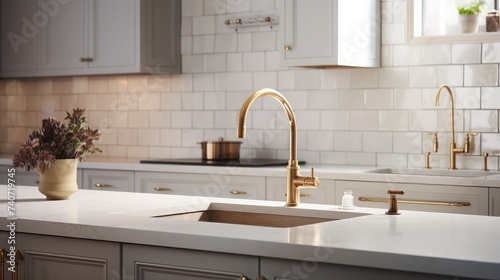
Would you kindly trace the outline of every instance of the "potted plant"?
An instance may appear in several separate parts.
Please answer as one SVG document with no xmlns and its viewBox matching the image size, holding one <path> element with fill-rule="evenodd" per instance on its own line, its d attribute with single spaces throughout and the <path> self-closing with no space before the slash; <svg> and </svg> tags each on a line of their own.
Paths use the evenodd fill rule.
<svg viewBox="0 0 500 280">
<path fill-rule="evenodd" d="M 479 17 L 484 1 L 480 0 L 475 0 L 477 1 L 463 3 L 458 5 L 457 6 L 459 25 L 461 33 L 477 33 L 478 29 L 479 21 Z"/>
<path fill-rule="evenodd" d="M 51 117 L 43 119 L 41 128 L 34 131 L 29 135 L 27 140 L 21 146 L 20 150 L 14 155 L 13 162 L 14 167 L 22 168 L 28 171 L 36 169 L 40 175 L 39 188 L 40 192 L 46 195 L 47 199 L 66 199 L 78 189 L 76 179 L 77 165 L 78 161 L 84 161 L 86 155 L 102 151 L 94 143 L 100 138 L 101 134 L 97 129 L 92 129 L 88 127 L 85 115 L 85 109 L 75 108 L 70 114 L 68 111 L 65 120 L 69 120 L 67 124 L 64 124 Z"/>
</svg>

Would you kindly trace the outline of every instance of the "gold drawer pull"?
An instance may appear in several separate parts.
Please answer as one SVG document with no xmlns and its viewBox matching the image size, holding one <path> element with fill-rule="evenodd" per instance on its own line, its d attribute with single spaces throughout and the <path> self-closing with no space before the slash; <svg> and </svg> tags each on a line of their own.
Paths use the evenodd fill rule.
<svg viewBox="0 0 500 280">
<path fill-rule="evenodd" d="M 231 190 L 229 191 L 231 194 L 238 195 L 244 195 L 248 193 L 244 191 Z"/>
<path fill-rule="evenodd" d="M 95 187 L 101 188 L 106 187 L 112 187 L 112 185 L 110 184 L 106 184 L 97 183 L 96 182 Z"/>
<path fill-rule="evenodd" d="M 153 189 L 156 191 L 169 191 L 173 190 L 171 188 L 163 187 L 154 187 Z"/>
<path fill-rule="evenodd" d="M 403 200 L 397 199 L 398 203 L 413 204 L 427 205 L 446 206 L 451 206 L 460 207 L 469 206 L 472 204 L 469 202 L 452 202 L 432 201 L 421 201 L 407 200 Z M 389 199 L 368 198 L 364 197 L 359 197 L 358 199 L 359 201 L 374 202 L 381 202 L 388 203 Z"/>
</svg>

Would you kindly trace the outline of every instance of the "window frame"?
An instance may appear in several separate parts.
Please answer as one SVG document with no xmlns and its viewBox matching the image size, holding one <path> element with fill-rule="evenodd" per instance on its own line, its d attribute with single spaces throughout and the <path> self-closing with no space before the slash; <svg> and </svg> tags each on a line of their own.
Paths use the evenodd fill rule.
<svg viewBox="0 0 500 280">
<path fill-rule="evenodd" d="M 487 32 L 471 33 L 451 35 L 427 36 L 414 36 L 414 30 L 416 26 L 415 20 L 418 20 L 420 25 L 422 18 L 418 19 L 415 13 L 415 8 L 417 4 L 422 3 L 422 0 L 407 0 L 407 38 L 408 44 L 451 44 L 458 43 L 456 44 L 471 43 L 477 43 L 500 42 L 500 32 Z M 499 1 L 497 0 L 496 5 L 499 6 Z"/>
</svg>

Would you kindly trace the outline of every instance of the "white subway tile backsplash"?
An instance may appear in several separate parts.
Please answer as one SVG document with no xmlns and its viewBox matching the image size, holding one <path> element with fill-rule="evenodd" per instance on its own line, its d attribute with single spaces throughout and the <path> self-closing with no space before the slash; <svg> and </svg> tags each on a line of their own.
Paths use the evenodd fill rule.
<svg viewBox="0 0 500 280">
<path fill-rule="evenodd" d="M 384 88 L 405 88 L 409 87 L 409 72 L 408 67 L 391 67 L 389 68 L 383 68 L 379 69 L 379 87 Z"/>
<path fill-rule="evenodd" d="M 321 71 L 313 69 L 315 70 L 295 70 L 295 76 L 294 74 L 295 80 L 295 89 L 319 89 L 321 84 L 321 77 L 320 72 Z"/>
<path fill-rule="evenodd" d="M 141 110 L 159 110 L 161 107 L 161 93 L 155 93 L 149 92 L 140 96 L 138 100 L 138 109 Z"/>
<path fill-rule="evenodd" d="M 152 129 L 146 128 L 148 129 L 139 129 L 138 132 L 138 145 L 141 146 L 158 146 L 160 143 L 160 129 Z"/>
<path fill-rule="evenodd" d="M 380 111 L 379 118 L 379 130 L 384 131 L 408 131 L 409 127 L 409 115 L 408 111 Z"/>
<path fill-rule="evenodd" d="M 205 2 L 206 1 L 192 0 L 183 0 L 182 3 L 182 10 L 181 8 L 183 18 L 193 16 L 199 16 L 203 15 L 203 2 Z"/>
<path fill-rule="evenodd" d="M 257 90 L 258 89 L 265 88 L 269 88 L 276 89 L 277 87 L 277 73 L 275 72 L 255 72 L 253 75 L 253 89 Z"/>
<path fill-rule="evenodd" d="M 279 90 L 291 90 L 295 89 L 295 72 L 293 71 L 279 71 L 278 74 L 278 86 Z"/>
<path fill-rule="evenodd" d="M 378 71 L 375 69 L 352 69 L 351 72 L 351 88 L 374 88 L 378 87 L 379 78 L 378 75 Z"/>
<path fill-rule="evenodd" d="M 394 92 L 394 109 L 398 110 L 403 109 L 421 109 L 422 107 L 422 93 L 420 89 L 395 89 Z"/>
<path fill-rule="evenodd" d="M 108 91 L 108 80 L 106 77 L 98 76 L 93 76 L 88 78 L 88 91 L 91 93 L 107 93 Z M 37 90 L 42 90 L 43 92 L 43 89 L 38 89 L 38 83 L 37 86 Z"/>
<path fill-rule="evenodd" d="M 314 90 L 312 91 L 308 91 L 306 95 L 307 97 L 307 109 L 312 110 L 333 110 L 335 106 L 335 95 L 333 91 L 318 90 Z"/>
<path fill-rule="evenodd" d="M 479 65 L 465 65 L 464 84 L 464 86 L 497 86 L 499 77 L 498 66 L 497 64 L 483 64 Z"/>
<path fill-rule="evenodd" d="M 498 87 L 483 87 L 482 89 L 481 96 L 480 101 L 481 99 L 481 108 L 484 109 L 500 109 L 500 88 Z"/>
<path fill-rule="evenodd" d="M 407 154 L 422 153 L 422 137 L 421 133 L 398 132 L 394 132 L 393 135 L 393 152 L 396 153 L 409 153 Z"/>
<path fill-rule="evenodd" d="M 447 65 L 445 66 L 437 66 L 437 76 L 436 81 L 437 81 L 436 85 L 440 86 L 438 85 L 446 84 L 450 86 L 463 86 L 464 82 L 464 73 L 463 66 L 461 65 Z"/>
<path fill-rule="evenodd" d="M 251 91 L 253 86 L 252 79 L 252 73 L 243 72 L 241 73 L 215 73 L 215 89 L 219 91 L 223 90 L 228 91 Z"/>
<path fill-rule="evenodd" d="M 456 44 L 451 46 L 452 50 L 452 64 L 466 64 L 481 63 L 481 44 Z"/>
<path fill-rule="evenodd" d="M 131 128 L 145 128 L 149 127 L 149 112 L 145 111 L 129 111 L 128 114 L 128 127 Z"/>
<path fill-rule="evenodd" d="M 238 33 L 238 52 L 243 53 L 252 51 L 252 34 L 250 33 Z"/>
<path fill-rule="evenodd" d="M 237 51 L 238 45 L 238 34 L 236 33 L 228 33 L 224 34 L 216 34 L 215 39 L 215 52 L 218 53 L 232 53 Z"/>
<path fill-rule="evenodd" d="M 470 116 L 470 129 L 467 131 L 476 132 L 499 132 L 499 118 L 498 111 L 492 110 L 472 110 Z"/>
<path fill-rule="evenodd" d="M 241 72 L 243 69 L 243 55 L 240 53 L 228 53 L 226 59 L 226 64 L 227 62 L 226 69 L 229 72 Z"/>
<path fill-rule="evenodd" d="M 250 53 L 244 53 L 243 56 L 243 71 L 256 72 L 264 71 L 265 69 L 265 53 L 263 52 L 252 52 Z"/>
<path fill-rule="evenodd" d="M 256 32 L 252 33 L 252 51 L 254 52 L 265 51 L 273 51 L 277 49 L 277 34 L 276 30 L 271 32 Z"/>
<path fill-rule="evenodd" d="M 418 66 L 409 68 L 409 86 L 412 88 L 435 87 L 437 82 L 437 71 L 435 66 Z"/>
<path fill-rule="evenodd" d="M 437 124 L 438 116 L 437 111 L 425 110 L 410 110 L 409 113 L 409 131 L 437 131 Z"/>
<path fill-rule="evenodd" d="M 193 17 L 192 22 L 192 35 L 200 35 L 211 34 L 215 34 L 215 16 L 201 16 L 197 17 Z"/>
<path fill-rule="evenodd" d="M 320 131 L 312 130 L 307 132 L 307 150 L 324 151 L 331 151 L 334 147 L 334 142 L 336 143 L 337 139 L 336 137 L 334 141 L 334 135 L 333 131 Z"/>
<path fill-rule="evenodd" d="M 224 54 L 207 54 L 203 56 L 203 63 L 204 67 L 203 68 L 203 72 L 207 73 L 216 72 L 222 72 L 226 71 L 226 55 Z"/>
<path fill-rule="evenodd" d="M 171 127 L 171 115 L 169 111 L 149 111 L 149 118 L 150 124 L 149 122 L 149 127 L 154 128 L 167 128 Z"/>
<path fill-rule="evenodd" d="M 485 63 L 500 63 L 500 43 L 484 43 L 483 45 L 482 58 L 482 62 Z"/>
<path fill-rule="evenodd" d="M 320 71 L 321 77 L 321 89 L 349 89 L 351 84 L 351 70 L 345 69 L 326 69 Z"/>
<path fill-rule="evenodd" d="M 364 90 L 337 90 L 335 96 L 335 109 L 342 110 L 360 110 L 364 108 L 365 101 L 364 96 Z"/>
<path fill-rule="evenodd" d="M 193 111 L 193 128 L 198 129 L 213 128 L 214 126 L 214 112 L 212 111 Z"/>
<path fill-rule="evenodd" d="M 393 94 L 392 90 L 388 89 L 367 89 L 365 92 L 365 98 L 364 109 L 372 109 L 389 110 L 393 108 Z"/>
<path fill-rule="evenodd" d="M 161 146 L 170 147 L 174 147 L 181 146 L 182 142 L 182 130 L 180 129 L 161 129 L 160 132 L 160 144 Z"/>
<path fill-rule="evenodd" d="M 392 146 L 393 148 L 392 139 L 392 133 L 388 132 L 363 132 L 363 151 L 366 152 L 388 153 L 392 152 Z"/>
<path fill-rule="evenodd" d="M 350 130 L 361 131 L 367 131 L 378 130 L 379 126 L 379 120 L 378 111 L 351 111 L 349 119 L 349 126 Z"/>
<path fill-rule="evenodd" d="M 323 130 L 349 130 L 349 112 L 347 111 L 321 110 L 323 111 L 320 111 L 320 129 Z"/>
<path fill-rule="evenodd" d="M 180 75 L 172 75 L 171 77 L 171 81 L 172 91 L 176 92 L 177 91 L 192 91 L 193 89 L 193 82 L 192 75 L 190 74 L 184 74 Z"/>
<path fill-rule="evenodd" d="M 406 41 L 406 24 L 404 23 L 400 23 L 386 24 L 382 23 L 381 26 L 382 31 L 381 34 L 381 41 L 382 45 L 393 44 L 395 45 L 400 44 L 404 44 Z"/>
<path fill-rule="evenodd" d="M 422 64 L 427 65 L 451 64 L 451 46 L 449 45 L 426 45 L 422 47 Z"/>
<path fill-rule="evenodd" d="M 233 111 L 216 111 L 215 114 L 215 128 L 222 129 L 222 128 L 229 129 L 236 129 L 237 125 L 237 113 L 239 112 Z M 247 126 L 249 125 L 248 118 L 247 120 Z"/>
<path fill-rule="evenodd" d="M 117 129 L 118 135 L 118 145 L 123 145 L 136 146 L 138 143 L 138 129 L 134 128 L 119 128 Z"/>
<path fill-rule="evenodd" d="M 171 122 L 172 128 L 192 128 L 192 113 L 188 111 L 172 111 L 171 114 Z"/>
<path fill-rule="evenodd" d="M 182 146 L 185 147 L 199 147 L 201 146 L 197 143 L 203 140 L 203 130 L 201 129 L 183 129 L 181 132 L 182 142 Z"/>
<path fill-rule="evenodd" d="M 214 53 L 215 47 L 215 35 L 199 35 L 197 36 L 193 36 L 193 54 L 201 54 Z"/>
<path fill-rule="evenodd" d="M 393 66 L 410 66 L 408 65 L 416 66 L 422 64 L 422 47 L 417 45 L 418 46 L 410 45 L 395 45 L 392 47 L 393 61 Z"/>
</svg>

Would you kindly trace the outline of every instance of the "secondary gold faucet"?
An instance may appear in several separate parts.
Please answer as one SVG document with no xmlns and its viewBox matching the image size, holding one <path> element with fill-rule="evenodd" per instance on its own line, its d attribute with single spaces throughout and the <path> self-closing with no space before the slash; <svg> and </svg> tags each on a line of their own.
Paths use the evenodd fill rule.
<svg viewBox="0 0 500 280">
<path fill-rule="evenodd" d="M 290 124 L 290 152 L 287 170 L 287 199 L 286 206 L 296 206 L 299 204 L 300 194 L 300 188 L 316 188 L 319 186 L 320 182 L 318 178 L 314 176 L 314 168 L 311 169 L 311 176 L 301 176 L 299 171 L 300 169 L 297 158 L 297 132 L 295 115 L 290 104 L 282 94 L 275 90 L 267 88 L 263 88 L 252 93 L 243 103 L 239 113 L 237 132 L 237 136 L 240 138 L 245 138 L 246 128 L 245 126 L 247 113 L 254 101 L 263 96 L 269 96 L 280 102 L 286 113 Z"/>
<path fill-rule="evenodd" d="M 436 97 L 436 101 L 435 106 L 439 106 L 439 98 L 441 91 L 443 88 L 447 90 L 449 94 L 450 104 L 450 124 L 451 128 L 450 137 L 450 165 L 449 170 L 456 170 L 456 153 L 469 153 L 470 140 L 469 137 L 478 135 L 475 133 L 466 133 L 465 137 L 464 148 L 456 148 L 454 126 L 454 108 L 453 95 L 451 89 L 446 85 L 441 85 L 438 90 Z"/>
</svg>

